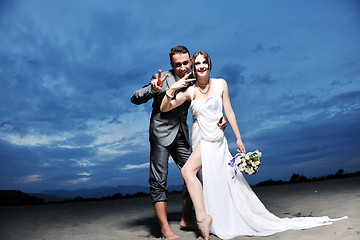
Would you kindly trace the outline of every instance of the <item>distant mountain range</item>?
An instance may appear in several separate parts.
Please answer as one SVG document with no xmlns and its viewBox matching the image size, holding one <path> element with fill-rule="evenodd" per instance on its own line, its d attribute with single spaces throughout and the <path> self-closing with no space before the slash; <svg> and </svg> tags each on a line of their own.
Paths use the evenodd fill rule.
<svg viewBox="0 0 360 240">
<path fill-rule="evenodd" d="M 102 187 L 90 189 L 84 188 L 71 191 L 59 189 L 57 190 L 46 190 L 39 193 L 26 193 L 29 195 L 45 199 L 46 202 L 53 201 L 61 201 L 67 199 L 72 199 L 77 197 L 88 198 L 97 198 L 113 196 L 115 194 L 120 193 L 124 195 L 128 194 L 130 195 L 135 194 L 139 192 L 145 193 L 149 193 L 149 186 L 131 185 L 121 185 L 114 187 Z M 169 188 L 169 192 L 174 191 L 182 191 L 182 185 L 170 185 Z"/>
<path fill-rule="evenodd" d="M 116 187 L 104 187 L 89 189 L 84 188 L 72 191 L 62 190 L 63 189 L 55 190 L 46 190 L 39 193 L 27 193 L 27 195 L 43 199 L 45 203 L 46 202 L 61 202 L 61 201 L 74 199 L 78 197 L 85 198 L 96 198 L 111 197 L 114 195 L 119 193 L 125 196 L 126 194 L 133 195 L 137 193 L 149 193 L 149 186 L 133 185 L 120 185 Z M 275 181 L 271 179 L 258 183 L 253 187 L 260 186 L 264 186 L 284 184 L 298 183 L 314 181 L 318 181 L 341 178 L 345 177 L 360 176 L 360 171 L 353 173 L 344 173 L 344 169 L 340 169 L 334 174 L 330 174 L 326 176 L 318 177 L 314 177 L 310 179 L 302 175 L 297 174 L 293 174 L 289 181 L 279 180 Z M 169 192 L 178 191 L 182 191 L 182 185 L 169 185 Z M 6 198 L 4 190 L 0 190 L 0 201 L 2 192 Z M 14 196 L 9 198 L 14 199 Z"/>
</svg>

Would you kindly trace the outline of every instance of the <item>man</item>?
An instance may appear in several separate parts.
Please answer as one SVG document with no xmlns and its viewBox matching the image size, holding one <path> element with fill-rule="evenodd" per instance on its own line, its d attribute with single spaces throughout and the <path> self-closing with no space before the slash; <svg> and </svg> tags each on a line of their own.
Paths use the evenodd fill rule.
<svg viewBox="0 0 360 240">
<path fill-rule="evenodd" d="M 153 75 L 150 83 L 142 88 L 134 92 L 131 98 L 131 102 L 138 105 L 146 102 L 152 98 L 153 100 L 149 131 L 150 149 L 150 174 L 149 178 L 150 188 L 150 195 L 157 217 L 159 221 L 164 239 L 172 239 L 180 237 L 175 233 L 171 229 L 167 219 L 167 200 L 168 188 L 167 184 L 168 164 L 168 159 L 170 154 L 179 168 L 183 166 L 190 155 L 192 150 L 190 144 L 188 127 L 186 123 L 190 102 L 186 102 L 171 111 L 164 113 L 160 111 L 160 106 L 163 98 L 171 85 L 180 79 L 189 75 L 191 67 L 190 53 L 186 47 L 182 46 L 174 46 L 169 53 L 172 70 L 165 72 L 165 75 L 162 79 L 162 72 Z M 179 224 L 183 228 L 194 228 L 194 223 L 192 219 L 192 202 L 184 184 L 183 191 L 183 204 L 182 217 Z M 227 122 L 224 121 L 218 124 L 221 129 L 225 128 Z"/>
</svg>

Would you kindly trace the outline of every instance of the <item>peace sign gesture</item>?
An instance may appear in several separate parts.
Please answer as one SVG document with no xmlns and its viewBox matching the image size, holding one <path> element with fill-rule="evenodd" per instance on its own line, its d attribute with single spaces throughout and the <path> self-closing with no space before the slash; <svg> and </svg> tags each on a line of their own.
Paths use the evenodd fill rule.
<svg viewBox="0 0 360 240">
<path fill-rule="evenodd" d="M 188 83 L 197 80 L 195 79 L 186 79 L 192 74 L 191 72 L 187 74 L 182 78 L 173 84 L 170 88 L 173 90 L 177 90 L 188 86 Z"/>
<path fill-rule="evenodd" d="M 168 76 L 168 74 L 165 75 L 164 78 L 161 79 L 161 70 L 159 70 L 158 78 L 151 81 L 151 85 L 153 89 L 157 92 L 159 92 L 162 88 L 164 82 Z"/>
</svg>

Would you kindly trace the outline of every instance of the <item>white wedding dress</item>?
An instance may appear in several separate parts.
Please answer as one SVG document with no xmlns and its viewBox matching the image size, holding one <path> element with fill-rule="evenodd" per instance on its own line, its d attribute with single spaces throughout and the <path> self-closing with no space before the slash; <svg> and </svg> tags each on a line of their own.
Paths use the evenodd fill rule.
<svg viewBox="0 0 360 240">
<path fill-rule="evenodd" d="M 216 96 L 212 96 L 205 100 L 200 100 L 194 99 L 194 86 L 190 86 L 191 102 L 191 109 L 193 118 L 192 133 L 193 150 L 197 144 L 201 144 L 202 169 L 203 189 L 204 201 L 206 212 L 212 217 L 213 221 L 209 232 L 223 239 L 230 239 L 240 235 L 259 236 L 265 236 L 291 229 L 304 229 L 324 225 L 329 225 L 334 221 L 346 218 L 336 219 L 331 219 L 328 217 L 313 217 L 279 218 L 268 211 L 250 187 L 241 173 L 238 173 L 235 178 L 232 178 L 234 174 L 233 170 L 227 163 L 233 158 L 229 151 L 227 141 L 222 130 L 217 125 L 219 119 L 223 116 L 222 109 L 222 79 L 212 79 L 211 87 L 215 87 L 217 90 Z"/>
</svg>

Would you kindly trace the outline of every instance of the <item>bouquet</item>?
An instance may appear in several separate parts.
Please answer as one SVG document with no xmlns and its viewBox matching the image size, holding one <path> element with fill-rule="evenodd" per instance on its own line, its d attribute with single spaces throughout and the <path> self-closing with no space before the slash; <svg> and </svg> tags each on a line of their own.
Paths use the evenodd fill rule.
<svg viewBox="0 0 360 240">
<path fill-rule="evenodd" d="M 245 154 L 243 153 L 238 153 L 232 158 L 228 164 L 230 166 L 234 169 L 235 174 L 233 178 L 235 177 L 238 171 L 250 175 L 255 174 L 259 168 L 261 164 L 261 160 L 260 159 L 261 153 L 258 149 L 253 152 L 249 152 Z"/>
</svg>

